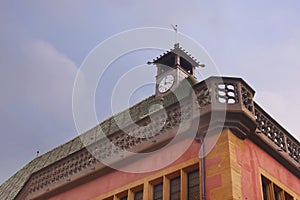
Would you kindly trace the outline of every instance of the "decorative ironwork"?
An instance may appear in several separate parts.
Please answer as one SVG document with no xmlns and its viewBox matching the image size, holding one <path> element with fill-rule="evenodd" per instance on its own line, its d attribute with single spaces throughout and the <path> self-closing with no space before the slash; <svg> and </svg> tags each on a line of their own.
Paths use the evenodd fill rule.
<svg viewBox="0 0 300 200">
<path fill-rule="evenodd" d="M 281 149 L 284 151 L 286 151 L 286 146 L 285 142 L 284 135 L 266 116 L 261 113 L 256 109 L 255 109 L 257 125 L 258 125 L 257 127 L 260 131 L 262 133 L 265 135 Z"/>
<path fill-rule="evenodd" d="M 279 125 L 267 114 L 257 105 L 255 107 L 255 116 L 257 123 L 257 129 L 260 131 L 258 132 L 264 134 L 269 140 L 278 146 L 281 151 L 287 152 L 290 157 L 297 162 L 300 163 L 300 146 L 299 142 L 295 139 L 285 130 Z"/>
<path fill-rule="evenodd" d="M 300 163 L 300 148 L 299 143 L 297 144 L 295 140 L 294 142 L 291 138 L 287 138 L 287 148 L 289 156 L 290 156 L 296 161 L 299 163 Z"/>
</svg>

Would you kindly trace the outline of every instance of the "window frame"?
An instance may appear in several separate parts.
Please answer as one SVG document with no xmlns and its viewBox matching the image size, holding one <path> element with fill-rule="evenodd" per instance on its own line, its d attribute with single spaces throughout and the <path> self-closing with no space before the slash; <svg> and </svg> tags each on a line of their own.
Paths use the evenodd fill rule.
<svg viewBox="0 0 300 200">
<path fill-rule="evenodd" d="M 197 180 L 198 185 L 193 186 L 193 188 L 196 187 L 198 187 L 197 190 L 199 194 L 199 200 L 200 200 L 200 188 L 201 184 L 200 177 L 200 173 L 199 169 L 195 169 L 195 170 L 190 171 L 186 173 L 187 179 L 187 191 L 186 189 L 187 195 L 187 199 L 189 199 L 191 193 L 190 192 L 190 188 L 191 190 L 190 185 L 190 181 L 189 177 L 190 177 L 189 175 L 196 172 L 198 173 L 198 182 Z"/>
<path fill-rule="evenodd" d="M 169 191 L 169 196 L 170 200 L 174 200 L 172 199 L 173 195 L 175 195 L 179 194 L 179 199 L 181 199 L 182 187 L 181 189 L 182 184 L 181 177 L 179 174 L 178 176 L 176 176 L 172 178 L 169 179 L 169 189 L 168 193 Z M 180 186 L 176 185 L 178 188 L 177 190 L 177 187 L 175 191 L 172 191 L 172 182 L 174 181 L 179 181 L 179 185 Z"/>
<path fill-rule="evenodd" d="M 261 195 L 263 200 L 291 200 L 299 198 L 298 196 L 287 187 L 275 178 L 269 174 L 265 171 L 264 170 L 260 170 Z"/>
<path fill-rule="evenodd" d="M 180 199 L 186 199 L 187 197 L 188 184 L 187 181 L 187 173 L 196 169 L 199 170 L 200 163 L 199 158 L 192 158 L 192 159 L 168 168 L 161 170 L 156 173 L 133 182 L 101 195 L 92 200 L 119 200 L 127 194 L 128 200 L 134 200 L 134 192 L 141 190 L 143 190 L 143 199 L 153 200 L 154 186 L 162 183 L 163 188 L 162 195 L 163 199 L 170 200 L 169 190 L 170 186 L 170 179 L 180 175 Z M 201 175 L 200 170 L 198 175 Z M 200 181 L 198 185 L 201 185 Z"/>
</svg>

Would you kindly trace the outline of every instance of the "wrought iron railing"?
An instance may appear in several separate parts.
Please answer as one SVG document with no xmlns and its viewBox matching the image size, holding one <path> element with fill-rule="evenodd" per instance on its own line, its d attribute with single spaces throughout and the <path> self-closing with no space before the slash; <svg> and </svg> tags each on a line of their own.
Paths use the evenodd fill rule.
<svg viewBox="0 0 300 200">
<path fill-rule="evenodd" d="M 295 161 L 300 164 L 300 143 L 288 132 L 280 125 L 269 115 L 259 106 L 255 103 L 255 116 L 257 123 L 257 130 L 256 134 L 262 134 L 267 137 L 269 141 L 277 146 L 279 148 L 277 149 L 280 153 L 282 151 L 287 153 L 288 156 Z"/>
</svg>

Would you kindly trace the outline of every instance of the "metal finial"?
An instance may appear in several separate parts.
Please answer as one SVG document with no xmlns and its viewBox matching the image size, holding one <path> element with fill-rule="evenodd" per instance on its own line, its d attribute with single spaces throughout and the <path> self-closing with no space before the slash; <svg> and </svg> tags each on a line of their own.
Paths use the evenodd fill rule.
<svg viewBox="0 0 300 200">
<path fill-rule="evenodd" d="M 177 34 L 178 36 L 177 32 L 178 34 L 178 25 L 175 25 L 171 24 L 172 27 L 175 32 L 175 43 L 178 43 L 177 38 Z"/>
</svg>

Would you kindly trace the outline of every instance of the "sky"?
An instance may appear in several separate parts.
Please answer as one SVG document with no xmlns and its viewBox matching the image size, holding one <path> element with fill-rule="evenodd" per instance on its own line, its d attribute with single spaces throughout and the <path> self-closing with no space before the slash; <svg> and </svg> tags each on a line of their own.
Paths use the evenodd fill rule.
<svg viewBox="0 0 300 200">
<path fill-rule="evenodd" d="M 177 24 L 181 33 L 188 35 L 204 47 L 216 64 L 221 75 L 241 77 L 256 91 L 255 100 L 288 131 L 299 140 L 300 134 L 298 112 L 300 105 L 300 90 L 298 80 L 300 69 L 300 1 L 295 1 L 260 0 L 246 1 L 213 1 L 190 0 L 184 1 L 168 0 L 164 1 L 152 0 L 139 1 L 129 0 L 94 1 L 64 0 L 28 1 L 0 0 L 0 111 L 0 183 L 3 182 L 35 157 L 38 150 L 41 155 L 77 136 L 72 111 L 72 91 L 77 71 L 90 51 L 97 45 L 113 35 L 135 28 L 150 27 L 171 28 L 171 24 Z M 130 55 L 113 63 L 111 68 L 106 72 L 108 77 L 115 73 L 124 74 L 132 65 L 143 64 L 159 55 L 160 51 L 149 50 Z M 98 89 L 96 96 L 96 103 L 97 115 L 100 121 L 111 115 L 102 100 L 104 94 L 110 94 L 108 85 L 115 83 L 107 77 Z M 153 95 L 153 87 L 148 86 L 147 90 L 139 91 L 142 97 Z M 155 70 L 149 68 L 149 75 L 154 77 Z"/>
</svg>

